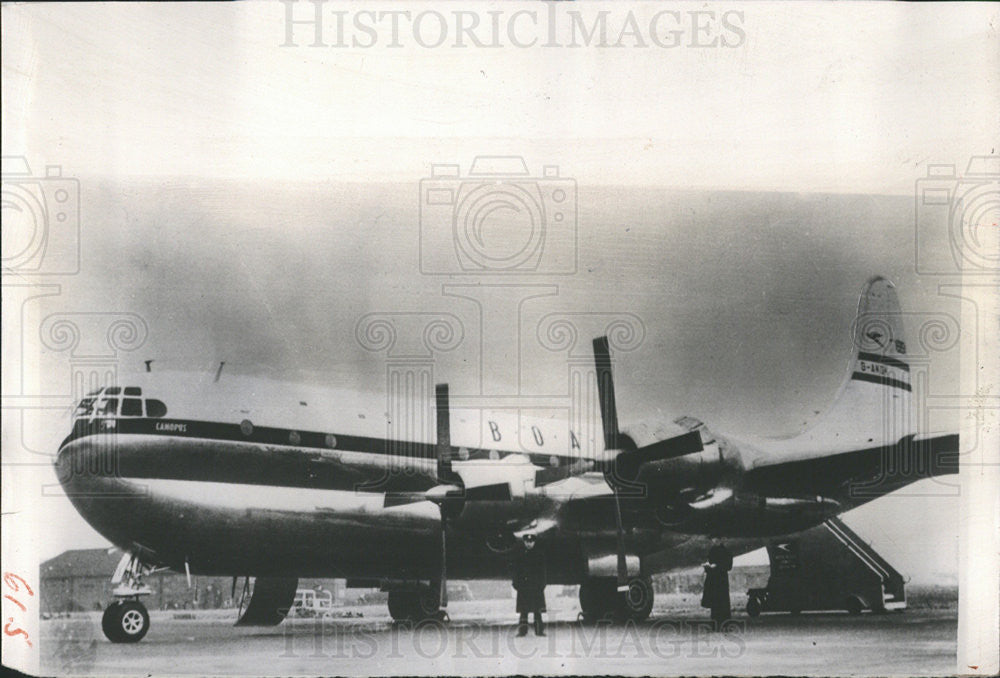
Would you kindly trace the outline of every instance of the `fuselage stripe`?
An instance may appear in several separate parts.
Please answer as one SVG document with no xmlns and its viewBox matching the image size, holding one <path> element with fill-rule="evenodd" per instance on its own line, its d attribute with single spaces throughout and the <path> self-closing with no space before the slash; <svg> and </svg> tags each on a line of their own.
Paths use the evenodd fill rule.
<svg viewBox="0 0 1000 678">
<path fill-rule="evenodd" d="M 853 372 L 852 379 L 901 389 L 907 391 L 912 391 L 911 385 L 905 382 L 881 375 L 871 374 L 860 372 Z"/>
<path fill-rule="evenodd" d="M 81 419 L 76 422 L 70 435 L 61 443 L 60 448 L 77 439 L 96 434 L 132 434 L 192 438 L 293 448 L 325 450 L 333 452 L 356 452 L 406 458 L 432 460 L 436 458 L 435 445 L 428 443 L 353 435 L 253 426 L 249 433 L 245 433 L 239 424 L 193 420 L 137 418 L 109 418 Z M 560 466 L 577 462 L 586 457 L 580 454 L 569 455 L 555 451 L 548 453 L 452 446 L 450 454 L 453 460 L 484 460 L 524 454 L 536 465 L 550 466 L 554 458 Z"/>
</svg>

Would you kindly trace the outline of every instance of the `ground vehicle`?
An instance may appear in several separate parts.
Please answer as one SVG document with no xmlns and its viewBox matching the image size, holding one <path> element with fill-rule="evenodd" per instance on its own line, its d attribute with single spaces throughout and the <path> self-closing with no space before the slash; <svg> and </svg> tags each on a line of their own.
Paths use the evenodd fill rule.
<svg viewBox="0 0 1000 678">
<path fill-rule="evenodd" d="M 906 609 L 905 582 L 897 571 L 844 523 L 839 518 L 832 518 L 792 540 L 770 543 L 767 548 L 771 564 L 771 575 L 766 588 L 755 588 L 748 591 L 747 614 L 753 618 L 762 612 L 781 611 L 794 614 L 807 610 L 845 610 L 851 614 L 858 614 L 867 609 L 877 612 Z"/>
<path fill-rule="evenodd" d="M 297 617 L 326 617 L 333 615 L 333 597 L 330 591 L 323 589 L 316 590 L 312 589 L 297 589 L 289 615 Z"/>
</svg>

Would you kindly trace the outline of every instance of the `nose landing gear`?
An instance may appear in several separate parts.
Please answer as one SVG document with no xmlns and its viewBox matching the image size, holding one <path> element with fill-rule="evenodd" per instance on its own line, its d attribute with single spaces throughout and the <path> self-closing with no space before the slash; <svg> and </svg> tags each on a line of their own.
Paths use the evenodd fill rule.
<svg viewBox="0 0 1000 678">
<path fill-rule="evenodd" d="M 106 637 L 113 643 L 134 643 L 140 641 L 148 632 L 150 624 L 149 614 L 144 605 L 137 600 L 122 600 L 113 603 L 105 609 L 102 619 L 102 629 Z"/>
<path fill-rule="evenodd" d="M 140 641 L 148 632 L 150 625 L 150 619 L 147 609 L 139 600 L 139 596 L 152 593 L 151 589 L 144 584 L 143 577 L 153 571 L 153 567 L 143 564 L 135 555 L 127 553 L 123 556 L 112 577 L 113 593 L 116 600 L 105 609 L 102 619 L 102 629 L 106 637 L 113 643 L 134 643 Z"/>
</svg>

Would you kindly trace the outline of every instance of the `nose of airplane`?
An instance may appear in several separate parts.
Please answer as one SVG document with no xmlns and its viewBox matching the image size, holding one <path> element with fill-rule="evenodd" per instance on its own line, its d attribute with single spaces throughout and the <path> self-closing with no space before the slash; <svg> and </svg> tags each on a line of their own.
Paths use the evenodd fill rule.
<svg viewBox="0 0 1000 678">
<path fill-rule="evenodd" d="M 143 507 L 148 503 L 148 494 L 142 486 L 121 476 L 121 455 L 128 452 L 119 448 L 116 435 L 89 435 L 81 438 L 71 439 L 61 446 L 54 463 L 57 477 L 67 497 L 87 523 L 113 543 L 120 545 L 131 543 L 144 521 Z"/>
<path fill-rule="evenodd" d="M 115 436 L 89 436 L 66 441 L 61 447 L 54 461 L 57 477 L 65 492 L 71 499 L 75 496 L 98 496 L 120 491 L 119 451 Z"/>
</svg>

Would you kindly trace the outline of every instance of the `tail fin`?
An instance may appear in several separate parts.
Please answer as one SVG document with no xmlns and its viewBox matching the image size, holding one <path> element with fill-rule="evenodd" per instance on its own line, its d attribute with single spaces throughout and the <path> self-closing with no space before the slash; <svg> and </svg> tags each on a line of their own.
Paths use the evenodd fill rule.
<svg viewBox="0 0 1000 678">
<path fill-rule="evenodd" d="M 849 372 L 831 408 L 821 420 L 804 435 L 816 442 L 861 447 L 893 444 L 913 431 L 910 373 L 900 307 L 894 285 L 886 279 L 877 275 L 866 282 L 860 297 L 857 316 L 852 329 L 853 347 Z"/>
<path fill-rule="evenodd" d="M 855 355 L 852 362 L 851 380 L 871 383 L 909 393 L 911 389 L 909 367 L 906 356 L 906 346 L 902 324 L 902 316 L 894 285 L 883 277 L 874 277 L 867 282 L 860 297 L 857 317 L 853 329 Z"/>
</svg>

